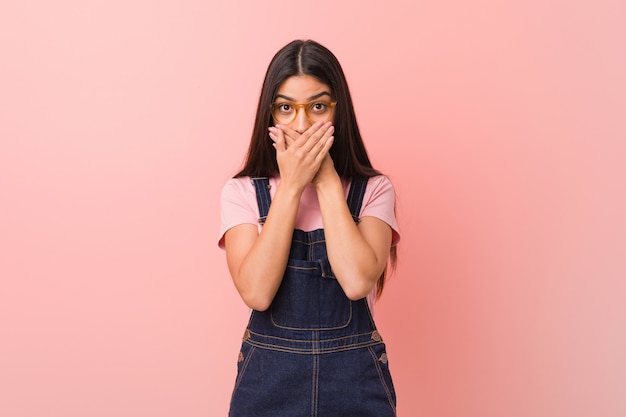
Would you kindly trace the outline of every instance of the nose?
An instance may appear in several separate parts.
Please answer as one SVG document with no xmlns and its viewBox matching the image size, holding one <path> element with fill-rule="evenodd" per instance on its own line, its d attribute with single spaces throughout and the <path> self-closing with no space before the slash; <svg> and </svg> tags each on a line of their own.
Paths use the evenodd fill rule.
<svg viewBox="0 0 626 417">
<path fill-rule="evenodd" d="M 295 118 L 292 123 L 292 127 L 299 133 L 303 133 L 312 125 L 308 118 L 304 106 L 297 109 Z"/>
</svg>

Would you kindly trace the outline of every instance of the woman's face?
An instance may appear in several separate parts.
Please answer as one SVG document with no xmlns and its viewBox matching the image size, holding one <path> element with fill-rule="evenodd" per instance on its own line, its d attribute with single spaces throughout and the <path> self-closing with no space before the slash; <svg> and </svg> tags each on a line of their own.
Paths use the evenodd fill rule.
<svg viewBox="0 0 626 417">
<path fill-rule="evenodd" d="M 272 116 L 275 123 L 287 126 L 301 133 L 305 131 L 314 123 L 319 121 L 324 122 L 333 120 L 335 103 L 332 98 L 332 92 L 329 86 L 321 82 L 317 79 L 309 75 L 299 75 L 287 78 L 280 86 L 277 91 L 275 99 L 272 105 Z"/>
</svg>

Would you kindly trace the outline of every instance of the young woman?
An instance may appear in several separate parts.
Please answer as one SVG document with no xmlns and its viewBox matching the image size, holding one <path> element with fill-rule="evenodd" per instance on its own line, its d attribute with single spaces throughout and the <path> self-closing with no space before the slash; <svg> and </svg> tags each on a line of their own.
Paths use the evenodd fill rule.
<svg viewBox="0 0 626 417">
<path fill-rule="evenodd" d="M 252 310 L 239 356 L 238 371 L 230 408 L 230 417 L 360 416 L 395 416 L 396 399 L 384 344 L 372 318 L 371 309 L 374 298 L 382 293 L 387 264 L 395 262 L 395 246 L 399 239 L 394 207 L 394 190 L 389 180 L 372 167 L 360 135 L 347 83 L 337 58 L 327 49 L 314 41 L 293 41 L 281 49 L 271 61 L 263 85 L 248 154 L 243 168 L 222 190 L 220 244 L 226 251 L 227 263 L 235 285 L 243 300 Z"/>
</svg>

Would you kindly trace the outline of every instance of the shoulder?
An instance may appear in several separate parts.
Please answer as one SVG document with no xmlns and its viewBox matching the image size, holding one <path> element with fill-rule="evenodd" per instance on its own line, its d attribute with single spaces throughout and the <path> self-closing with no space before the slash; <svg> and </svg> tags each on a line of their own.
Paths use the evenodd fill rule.
<svg viewBox="0 0 626 417">
<path fill-rule="evenodd" d="M 388 177 L 384 175 L 377 175 L 379 176 L 369 177 L 366 192 L 366 196 L 377 196 L 383 194 L 391 197 L 392 199 L 395 198 L 395 191 L 392 183 Z"/>
<path fill-rule="evenodd" d="M 377 175 L 369 178 L 368 181 L 368 186 L 378 186 L 382 185 L 387 186 L 392 186 L 392 183 L 390 179 L 385 175 L 381 174 L 382 175 Z"/>
<path fill-rule="evenodd" d="M 231 195 L 232 194 L 239 194 L 248 192 L 252 190 L 253 191 L 252 183 L 250 177 L 239 177 L 237 178 L 231 178 L 223 185 L 221 193 L 222 197 Z"/>
<path fill-rule="evenodd" d="M 254 183 L 251 177 L 244 177 L 230 178 L 223 186 L 221 192 L 221 201 L 223 202 L 242 202 L 240 201 L 252 202 L 256 201 L 256 195 Z"/>
<path fill-rule="evenodd" d="M 223 238 L 225 233 L 231 228 L 243 223 L 258 224 L 258 209 L 256 199 L 255 191 L 250 177 L 241 177 L 239 178 L 232 178 L 227 181 L 222 188 L 220 199 L 220 215 L 221 219 L 218 243 L 222 248 L 224 245 Z"/>
<path fill-rule="evenodd" d="M 374 177 L 369 178 L 367 188 L 364 195 L 363 204 L 361 211 L 361 217 L 369 216 L 377 218 L 387 223 L 393 229 L 392 245 L 397 244 L 400 238 L 398 223 L 397 223 L 395 206 L 396 200 L 394 188 L 392 182 L 384 175 L 379 175 Z"/>
</svg>

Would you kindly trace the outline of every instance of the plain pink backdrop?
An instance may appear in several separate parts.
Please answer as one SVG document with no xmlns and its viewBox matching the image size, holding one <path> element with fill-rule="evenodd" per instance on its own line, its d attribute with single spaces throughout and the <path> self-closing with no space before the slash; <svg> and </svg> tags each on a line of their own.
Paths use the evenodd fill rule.
<svg viewBox="0 0 626 417">
<path fill-rule="evenodd" d="M 335 51 L 347 74 L 365 141 L 373 161 L 396 185 L 402 237 L 399 266 L 375 312 L 387 344 L 398 395 L 400 416 L 463 417 L 616 417 L 626 415 L 626 283 L 626 127 L 625 2 L 616 0 L 507 2 L 446 0 L 435 2 L 353 0 L 312 2 L 113 0 L 11 0 L 0 3 L 0 415 L 14 417 L 193 417 L 226 415 L 240 341 L 248 313 L 233 287 L 217 243 L 219 190 L 239 166 L 247 147 L 263 75 L 273 53 L 293 38 L 313 38 Z"/>
</svg>

